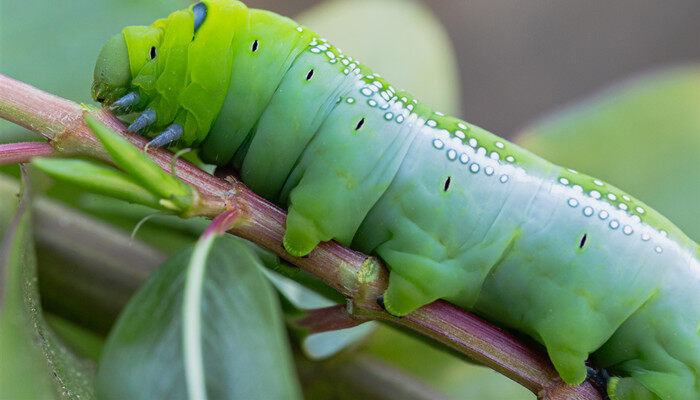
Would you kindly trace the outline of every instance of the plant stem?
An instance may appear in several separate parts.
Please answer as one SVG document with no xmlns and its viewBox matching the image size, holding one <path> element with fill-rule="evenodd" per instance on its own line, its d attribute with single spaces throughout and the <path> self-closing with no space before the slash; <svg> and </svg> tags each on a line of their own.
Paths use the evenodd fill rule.
<svg viewBox="0 0 700 400">
<path fill-rule="evenodd" d="M 520 340 L 455 306 L 443 301 L 434 302 L 400 319 L 384 312 L 374 300 L 385 291 L 388 281 L 388 272 L 378 260 L 347 248 L 333 241 L 320 244 L 306 259 L 290 256 L 281 245 L 285 227 L 286 212 L 256 195 L 235 178 L 220 179 L 181 159 L 173 160 L 173 154 L 163 149 L 149 149 L 148 156 L 165 171 L 170 172 L 172 163 L 177 177 L 197 189 L 202 196 L 208 196 L 214 205 L 209 209 L 201 209 L 200 216 L 215 217 L 219 208 L 215 205 L 224 203 L 228 209 L 237 209 L 237 224 L 229 232 L 252 241 L 316 276 L 350 299 L 350 314 L 363 319 L 379 319 L 402 325 L 434 339 L 494 369 L 524 386 L 542 398 L 555 399 L 573 398 L 582 399 L 601 399 L 600 395 L 589 381 L 575 387 L 564 384 L 543 352 L 529 347 Z M 68 154 L 78 154 L 92 156 L 109 162 L 109 157 L 83 121 L 84 113 L 89 112 L 110 128 L 121 134 L 142 150 L 148 140 L 137 135 L 125 133 L 125 128 L 108 110 L 87 111 L 77 104 L 41 91 L 28 85 L 0 74 L 0 117 L 10 120 L 46 137 L 57 152 Z"/>
<path fill-rule="evenodd" d="M 8 165 L 28 162 L 35 157 L 45 157 L 52 156 L 55 152 L 54 148 L 49 143 L 43 142 L 26 142 L 24 143 L 20 143 L 0 144 L 0 165 Z"/>
<path fill-rule="evenodd" d="M 345 305 L 336 305 L 328 307 L 304 310 L 304 315 L 292 321 L 293 325 L 302 329 L 308 334 L 313 334 L 350 328 L 361 324 L 369 320 L 355 317 L 349 314 Z"/>
</svg>

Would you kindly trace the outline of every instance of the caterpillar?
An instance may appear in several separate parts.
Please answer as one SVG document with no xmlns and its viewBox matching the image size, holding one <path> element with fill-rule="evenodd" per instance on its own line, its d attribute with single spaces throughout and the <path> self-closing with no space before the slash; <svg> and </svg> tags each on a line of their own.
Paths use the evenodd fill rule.
<svg viewBox="0 0 700 400">
<path fill-rule="evenodd" d="M 139 113 L 127 129 L 153 138 L 150 145 L 195 146 L 205 162 L 236 167 L 244 183 L 258 194 L 289 210 L 283 246 L 294 256 L 305 256 L 323 241 L 334 239 L 359 251 L 377 255 L 390 269 L 389 287 L 382 298 L 384 309 L 399 317 L 437 299 L 444 299 L 502 325 L 523 332 L 544 345 L 552 362 L 566 384 L 579 385 L 587 377 L 586 359 L 616 375 L 608 381 L 607 390 L 612 399 L 700 399 L 700 248 L 668 220 L 636 198 L 594 177 L 555 165 L 475 125 L 437 112 L 347 55 L 307 27 L 268 11 L 247 8 L 241 1 L 206 0 L 145 26 L 128 26 L 104 44 L 95 67 L 92 97 L 118 114 Z"/>
</svg>

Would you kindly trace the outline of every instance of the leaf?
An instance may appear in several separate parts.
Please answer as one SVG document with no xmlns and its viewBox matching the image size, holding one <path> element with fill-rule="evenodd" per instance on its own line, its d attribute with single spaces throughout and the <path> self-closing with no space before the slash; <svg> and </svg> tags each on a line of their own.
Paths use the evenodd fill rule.
<svg viewBox="0 0 700 400">
<path fill-rule="evenodd" d="M 125 174 L 113 168 L 90 161 L 77 159 L 36 158 L 32 160 L 32 165 L 43 171 L 54 178 L 71 183 L 85 189 L 134 203 L 142 204 L 157 209 L 165 209 L 159 204 L 159 199 L 142 187 L 137 181 Z"/>
<path fill-rule="evenodd" d="M 31 233 L 30 205 L 27 193 L 24 189 L 17 211 L 11 222 L 3 225 L 7 227 L 0 249 L 0 356 L 0 398 L 92 398 L 92 373 L 89 364 L 82 362 L 67 349 L 47 326 L 43 316 L 37 287 L 36 264 L 33 241 Z M 1 192 L 6 196 L 1 199 L 0 211 L 10 209 L 7 194 L 13 195 L 13 192 Z"/>
<path fill-rule="evenodd" d="M 230 237 L 213 239 L 200 240 L 197 245 L 175 255 L 159 268 L 130 301 L 110 335 L 104 349 L 97 380 L 97 390 L 102 398 L 186 398 L 188 393 L 205 393 L 212 398 L 300 398 L 276 295 L 260 270 L 259 261 L 242 242 Z"/>
<path fill-rule="evenodd" d="M 335 0 L 324 2 L 297 16 L 297 20 L 322 35 L 345 52 L 388 79 L 398 89 L 405 88 L 424 102 L 449 115 L 460 114 L 460 87 L 456 56 L 448 35 L 440 22 L 430 10 L 416 0 Z"/>
<path fill-rule="evenodd" d="M 671 220 L 695 241 L 700 240 L 700 213 L 696 212 L 700 200 L 700 72 L 700 63 L 691 66 L 671 68 L 647 74 L 622 83 L 531 125 L 517 140 L 523 146 L 555 163 L 576 169 L 601 178 L 639 198 Z"/>
<path fill-rule="evenodd" d="M 116 164 L 145 189 L 164 200 L 173 203 L 182 211 L 187 210 L 192 203 L 192 194 L 189 187 L 164 171 L 153 162 L 140 150 L 124 138 L 113 131 L 91 115 L 86 115 L 85 123 L 102 143 Z"/>
<path fill-rule="evenodd" d="M 90 331 L 68 320 L 54 314 L 46 313 L 45 318 L 48 324 L 51 328 L 62 340 L 66 345 L 72 349 L 75 353 L 85 357 L 92 361 L 97 362 L 102 348 L 104 344 L 104 337 Z"/>
</svg>

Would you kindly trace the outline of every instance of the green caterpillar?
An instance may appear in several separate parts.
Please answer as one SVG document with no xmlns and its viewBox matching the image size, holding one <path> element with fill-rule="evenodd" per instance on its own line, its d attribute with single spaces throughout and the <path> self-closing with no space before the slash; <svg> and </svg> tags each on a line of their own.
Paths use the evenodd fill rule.
<svg viewBox="0 0 700 400">
<path fill-rule="evenodd" d="M 153 137 L 152 145 L 178 144 L 198 147 L 202 158 L 217 165 L 233 165 L 251 190 L 289 209 L 284 246 L 294 256 L 306 256 L 319 242 L 334 239 L 357 250 L 378 255 L 391 270 L 390 283 L 382 302 L 389 313 L 402 316 L 440 297 L 528 335 L 543 344 L 557 370 L 567 384 L 579 384 L 587 377 L 586 359 L 618 376 L 609 381 L 607 391 L 615 399 L 700 399 L 700 251 L 698 245 L 657 212 L 618 189 L 590 176 L 554 165 L 478 127 L 434 111 L 328 43 L 311 30 L 269 11 L 250 9 L 238 1 L 207 0 L 147 26 L 130 26 L 106 42 L 95 67 L 94 98 L 119 113 L 141 112 L 128 129 Z"/>
</svg>

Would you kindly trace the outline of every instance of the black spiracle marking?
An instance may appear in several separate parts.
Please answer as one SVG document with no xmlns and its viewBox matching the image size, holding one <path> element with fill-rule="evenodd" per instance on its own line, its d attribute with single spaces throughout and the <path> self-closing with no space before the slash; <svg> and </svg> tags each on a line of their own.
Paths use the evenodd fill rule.
<svg viewBox="0 0 700 400">
<path fill-rule="evenodd" d="M 579 248 L 583 249 L 587 241 L 587 235 L 588 234 L 584 233 L 581 238 L 579 242 Z"/>
<path fill-rule="evenodd" d="M 314 74 L 314 69 L 310 69 L 307 74 L 306 77 L 306 81 L 310 81 L 313 78 Z"/>
<path fill-rule="evenodd" d="M 252 52 L 256 52 L 259 48 L 259 42 L 256 38 L 256 40 L 254 40 L 251 46 L 251 50 Z"/>
<path fill-rule="evenodd" d="M 356 131 L 360 129 L 361 129 L 365 122 L 365 118 L 363 116 L 358 122 L 355 128 Z"/>
<path fill-rule="evenodd" d="M 451 178 L 452 177 L 448 176 L 444 183 L 443 187 L 443 191 L 446 192 L 449 190 L 451 183 Z"/>
<path fill-rule="evenodd" d="M 157 55 L 155 46 L 151 46 L 149 54 L 151 59 L 154 59 L 156 56 Z"/>
</svg>

